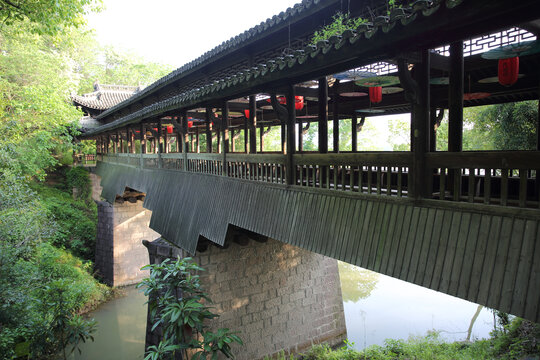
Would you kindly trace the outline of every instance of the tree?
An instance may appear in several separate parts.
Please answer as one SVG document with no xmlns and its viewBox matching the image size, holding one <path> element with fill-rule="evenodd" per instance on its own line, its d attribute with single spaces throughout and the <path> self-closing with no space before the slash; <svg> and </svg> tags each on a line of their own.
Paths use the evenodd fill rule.
<svg viewBox="0 0 540 360">
<path fill-rule="evenodd" d="M 85 24 L 84 16 L 90 12 L 100 11 L 101 0 L 0 0 L 0 15 L 3 25 L 0 29 L 1 30 L 20 22 L 28 22 L 30 25 L 29 29 L 32 33 L 55 35 L 66 28 L 73 27 L 77 27 Z"/>
<path fill-rule="evenodd" d="M 536 126 L 538 119 L 538 101 L 519 102 L 466 108 L 464 110 L 463 150 L 467 151 L 496 150 L 532 150 L 536 148 Z M 448 147 L 448 118 L 446 114 L 437 132 L 437 151 L 446 151 Z"/>
</svg>

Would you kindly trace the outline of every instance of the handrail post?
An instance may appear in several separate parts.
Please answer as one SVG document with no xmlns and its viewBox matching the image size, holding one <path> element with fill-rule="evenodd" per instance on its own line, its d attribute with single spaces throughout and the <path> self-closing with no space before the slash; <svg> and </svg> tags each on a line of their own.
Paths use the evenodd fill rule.
<svg viewBox="0 0 540 360">
<path fill-rule="evenodd" d="M 286 170 L 286 185 L 293 185 L 295 182 L 295 177 L 296 169 L 294 163 L 294 155 L 296 148 L 295 144 L 296 136 L 295 132 L 296 128 L 296 121 L 295 98 L 295 90 L 293 85 L 289 85 L 287 91 L 287 136 L 286 141 L 287 139 Z"/>
</svg>

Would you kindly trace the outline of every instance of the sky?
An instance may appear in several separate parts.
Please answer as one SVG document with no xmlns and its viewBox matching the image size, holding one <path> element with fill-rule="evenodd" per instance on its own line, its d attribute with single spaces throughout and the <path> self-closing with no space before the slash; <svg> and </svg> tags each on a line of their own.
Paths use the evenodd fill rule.
<svg viewBox="0 0 540 360">
<path fill-rule="evenodd" d="M 100 13 L 89 15 L 88 20 L 90 27 L 95 29 L 99 42 L 103 45 L 109 45 L 126 50 L 130 50 L 142 56 L 147 60 L 180 67 L 218 45 L 290 7 L 302 0 L 274 0 L 270 1 L 250 0 L 125 0 L 103 0 L 106 9 Z"/>
</svg>

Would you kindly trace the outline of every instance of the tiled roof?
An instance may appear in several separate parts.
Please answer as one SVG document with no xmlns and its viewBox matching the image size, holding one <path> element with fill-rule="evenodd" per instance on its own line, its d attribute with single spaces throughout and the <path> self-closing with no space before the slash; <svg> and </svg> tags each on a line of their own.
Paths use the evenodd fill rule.
<svg viewBox="0 0 540 360">
<path fill-rule="evenodd" d="M 315 7 L 321 7 L 338 1 L 336 0 L 302 0 L 302 2 L 297 4 L 283 12 L 268 19 L 248 30 L 226 41 L 192 61 L 186 64 L 167 75 L 159 79 L 136 95 L 132 100 L 138 99 L 182 77 L 182 75 L 203 65 L 212 59 L 229 50 L 239 47 L 245 43 L 268 31 L 281 25 L 285 22 L 291 22 L 303 15 L 309 10 Z M 111 108 L 98 116 L 98 119 L 102 119 L 130 102 L 124 104 L 119 104 Z"/>
<path fill-rule="evenodd" d="M 96 83 L 94 86 L 95 91 L 91 93 L 82 95 L 71 95 L 71 98 L 74 103 L 81 106 L 96 110 L 106 110 L 133 96 L 136 93 L 140 91 L 140 87 L 133 86 L 113 85 L 103 85 Z"/>
<path fill-rule="evenodd" d="M 321 56 L 330 56 L 351 47 L 360 47 L 364 44 L 369 46 L 369 40 L 378 32 L 388 33 L 393 31 L 398 23 L 406 26 L 420 18 L 430 16 L 443 7 L 452 8 L 460 4 L 462 0 L 442 0 L 430 1 L 420 0 L 415 2 L 411 8 L 401 8 L 391 12 L 389 16 L 380 16 L 375 18 L 373 22 L 361 24 L 356 30 L 347 30 L 340 36 L 333 36 L 328 40 L 320 41 L 315 45 L 310 45 L 289 55 L 270 59 L 266 62 L 229 76 L 197 88 L 191 89 L 182 93 L 151 105 L 116 120 L 88 133 L 90 135 L 139 121 L 149 117 L 155 116 L 167 111 L 191 106 L 202 100 L 226 90 L 241 86 L 245 83 L 255 80 L 259 82 L 264 82 L 264 78 L 274 78 L 278 72 L 290 69 L 298 69 L 307 66 L 310 60 Z M 163 78 L 173 77 L 176 71 Z M 145 89 L 140 94 L 144 96 Z M 98 119 L 103 117 L 104 113 Z"/>
</svg>

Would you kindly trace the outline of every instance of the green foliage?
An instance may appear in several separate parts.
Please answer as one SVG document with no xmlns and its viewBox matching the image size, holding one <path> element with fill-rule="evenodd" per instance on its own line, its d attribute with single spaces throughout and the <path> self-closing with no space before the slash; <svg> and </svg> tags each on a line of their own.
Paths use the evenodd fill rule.
<svg viewBox="0 0 540 360">
<path fill-rule="evenodd" d="M 53 245 L 70 251 L 75 255 L 89 261 L 94 261 L 95 242 L 97 227 L 97 205 L 92 201 L 88 201 L 88 198 L 73 199 L 71 188 L 76 184 L 85 184 L 84 175 L 88 180 L 88 175 L 86 170 L 75 170 L 79 168 L 73 168 L 67 171 L 68 179 L 70 174 L 74 174 L 72 181 L 68 180 L 68 190 L 64 191 L 42 184 L 33 183 L 32 187 L 37 193 L 41 200 L 42 207 L 49 226 L 55 230 L 46 237 Z"/>
<path fill-rule="evenodd" d="M 199 276 L 195 273 L 204 270 L 188 258 L 182 259 L 178 258 L 175 262 L 167 259 L 160 264 L 155 264 L 142 267 L 150 270 L 150 276 L 138 284 L 138 288 L 144 288 L 144 294 L 149 297 L 148 303 L 153 324 L 152 331 L 161 326 L 163 336 L 161 342 L 156 346 L 150 346 L 146 355 L 145 360 L 165 359 L 170 357 L 174 358 L 175 354 L 180 353 L 187 359 L 187 350 L 192 354 L 191 359 L 196 360 L 217 359 L 219 352 L 229 358 L 234 358 L 231 349 L 231 344 L 235 342 L 241 344 L 242 340 L 228 329 L 223 328 L 219 329 L 214 333 L 210 331 L 204 321 L 218 317 L 204 304 L 212 302 L 201 287 Z"/>
<path fill-rule="evenodd" d="M 89 176 L 89 172 L 86 168 L 82 167 L 72 167 L 67 171 L 66 176 L 66 181 L 68 189 L 73 189 L 75 198 L 87 202 L 91 201 L 91 182 Z"/>
<path fill-rule="evenodd" d="M 311 42 L 312 44 L 316 44 L 319 41 L 326 40 L 335 35 L 340 35 L 346 30 L 355 30 L 359 25 L 367 22 L 367 20 L 362 18 L 351 18 L 348 14 L 344 14 L 339 12 L 333 16 L 333 21 L 329 24 L 316 31 L 313 36 Z"/>
<path fill-rule="evenodd" d="M 522 102 L 464 108 L 463 150 L 532 150 L 536 148 L 536 125 L 538 113 L 538 101 L 526 101 Z M 437 151 L 446 151 L 448 147 L 448 118 L 446 114 L 437 132 Z"/>
<path fill-rule="evenodd" d="M 489 351 L 489 341 L 478 341 L 474 343 L 446 343 L 442 341 L 437 333 L 431 333 L 424 337 L 414 337 L 407 340 L 386 340 L 384 346 L 372 346 L 362 351 L 357 351 L 352 349 L 353 344 L 346 342 L 346 346 L 336 350 L 332 350 L 327 344 L 313 346 L 307 353 L 303 354 L 303 360 L 367 360 L 428 359 L 451 360 L 462 360 L 485 359 L 491 358 Z"/>
<path fill-rule="evenodd" d="M 79 26 L 85 23 L 84 15 L 90 12 L 99 10 L 100 0 L 0 0 L 0 16 L 3 22 L 3 27 L 10 27 L 17 23 L 26 21 L 30 23 L 32 32 L 41 34 L 45 33 L 50 34 L 55 34 L 71 26 Z M 0 31 L 3 30 L 0 26 Z"/>
<path fill-rule="evenodd" d="M 39 359 L 52 357 L 67 344 L 75 346 L 81 341 L 86 341 L 91 334 L 93 326 L 91 322 L 86 322 L 77 316 L 77 312 L 88 306 L 103 301 L 108 292 L 106 286 L 99 284 L 88 272 L 89 266 L 74 256 L 47 243 L 37 244 L 31 256 L 24 258 L 18 256 L 4 242 L 0 242 L 0 359 L 11 359 L 17 351 L 28 354 L 33 358 Z"/>
<path fill-rule="evenodd" d="M 498 325 L 491 334 L 492 336 L 493 355 L 501 359 L 505 360 L 540 357 L 540 324 L 529 321 L 516 317 L 510 319 L 509 315 L 501 312 L 495 311 L 498 321 Z"/>
</svg>

